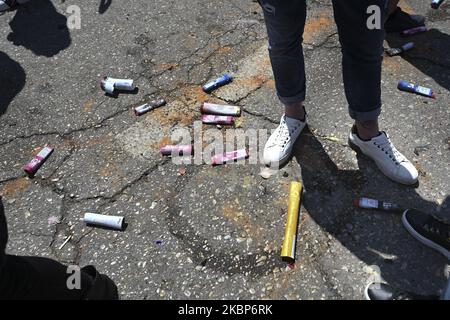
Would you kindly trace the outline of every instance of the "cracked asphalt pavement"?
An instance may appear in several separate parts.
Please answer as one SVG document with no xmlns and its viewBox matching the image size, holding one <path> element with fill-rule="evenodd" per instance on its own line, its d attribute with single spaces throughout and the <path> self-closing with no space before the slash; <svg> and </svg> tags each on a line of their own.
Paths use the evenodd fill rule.
<svg viewBox="0 0 450 320">
<path fill-rule="evenodd" d="M 329 0 L 309 1 L 304 49 L 307 68 L 309 129 L 301 135 L 290 163 L 265 181 L 260 175 L 261 165 L 177 165 L 157 154 L 160 146 L 170 142 L 171 134 L 176 128 L 192 129 L 193 121 L 200 119 L 199 107 L 203 101 L 224 102 L 242 106 L 241 129 L 274 129 L 283 111 L 277 99 L 268 55 L 265 25 L 258 4 L 251 0 L 207 1 L 112 1 L 110 8 L 100 7 L 97 0 L 33 0 L 22 9 L 0 16 L 0 128 L 0 191 L 4 199 L 10 233 L 8 254 L 47 256 L 66 264 L 93 265 L 116 281 L 121 299 L 362 299 L 365 283 L 378 277 L 396 287 L 426 294 L 439 292 L 450 272 L 447 260 L 414 240 L 403 227 L 399 215 L 354 208 L 351 203 L 354 197 L 366 196 L 414 207 L 449 218 L 450 214 L 450 71 L 450 3 L 445 3 L 438 12 L 430 9 L 428 1 L 410 0 L 401 3 L 405 10 L 426 15 L 429 32 L 412 37 L 417 48 L 403 55 L 383 59 L 383 108 L 381 123 L 399 149 L 420 169 L 420 185 L 415 188 L 401 186 L 386 179 L 369 159 L 358 156 L 347 146 L 346 137 L 352 123 L 348 116 L 340 70 L 340 49 Z M 279 259 L 286 217 L 289 182 L 300 177 L 304 186 L 296 265 L 292 269 Z M 128 226 L 123 232 L 90 227 L 79 221 L 85 212 L 125 216 Z M 110 98 L 99 89 L 99 78 L 106 75 L 134 79 L 139 91 Z M 55 145 L 55 152 L 32 180 L 25 176 L 21 168 L 47 143 Z M 400 78 L 432 88 L 438 93 L 436 101 L 396 90 Z M 135 105 L 156 97 L 165 98 L 169 104 L 138 118 L 130 111 Z M 225 72 L 235 75 L 235 81 L 209 95 L 202 92 L 201 85 Z M 66 28 L 67 8 L 75 4 L 81 7 L 81 30 Z M 405 39 L 389 35 L 385 46 L 403 43 Z"/>
</svg>

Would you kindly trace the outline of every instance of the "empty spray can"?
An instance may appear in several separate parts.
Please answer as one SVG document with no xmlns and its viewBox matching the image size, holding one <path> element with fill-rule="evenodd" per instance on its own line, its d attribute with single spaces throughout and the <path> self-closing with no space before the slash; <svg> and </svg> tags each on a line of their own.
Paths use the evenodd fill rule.
<svg viewBox="0 0 450 320">
<path fill-rule="evenodd" d="M 246 159 L 249 155 L 249 154 L 248 150 L 244 149 L 234 151 L 225 153 L 224 154 L 216 155 L 211 158 L 211 162 L 213 166 L 223 164 L 227 162 L 240 160 L 242 159 Z"/>
<path fill-rule="evenodd" d="M 445 0 L 432 0 L 431 5 L 432 8 L 434 9 L 438 9 L 444 1 Z"/>
<path fill-rule="evenodd" d="M 386 49 L 386 53 L 390 56 L 395 56 L 400 54 L 406 51 L 410 50 L 414 47 L 414 43 L 412 42 L 410 42 L 405 44 L 399 48 L 392 48 Z"/>
<path fill-rule="evenodd" d="M 192 155 L 193 153 L 193 145 L 166 145 L 160 149 L 160 153 L 163 155 L 174 155 L 172 154 L 179 155 Z"/>
<path fill-rule="evenodd" d="M 204 104 L 201 108 L 201 112 L 207 114 L 211 114 L 229 116 L 240 116 L 241 112 L 241 108 L 237 106 L 222 105 L 210 103 L 204 103 Z"/>
<path fill-rule="evenodd" d="M 160 107 L 165 105 L 166 103 L 167 102 L 163 99 L 158 99 L 137 107 L 135 108 L 134 109 L 134 113 L 138 116 L 142 115 L 152 110 Z"/>
<path fill-rule="evenodd" d="M 205 124 L 213 124 L 228 125 L 232 125 L 234 122 L 234 118 L 231 116 L 227 116 L 209 115 L 202 115 L 202 122 Z"/>
<path fill-rule="evenodd" d="M 120 90 L 131 91 L 135 90 L 136 87 L 134 85 L 134 80 L 128 79 L 119 79 L 108 77 L 104 77 L 101 81 L 101 89 L 110 94 L 111 94 L 116 90 Z"/>
<path fill-rule="evenodd" d="M 297 230 L 299 219 L 300 203 L 302 190 L 303 188 L 301 183 L 295 181 L 291 182 L 289 196 L 288 210 L 287 217 L 284 240 L 281 253 L 281 257 L 290 261 L 295 260 L 295 250 L 296 246 Z"/>
<path fill-rule="evenodd" d="M 53 153 L 54 149 L 51 145 L 46 145 L 24 168 L 24 171 L 30 176 L 32 176 L 36 174 L 36 173 L 39 169 L 45 162 L 52 153 Z"/>
<path fill-rule="evenodd" d="M 432 89 L 424 87 L 419 85 L 415 85 L 408 82 L 401 80 L 398 84 L 398 88 L 401 92 L 402 91 L 419 94 L 420 95 L 436 99 L 436 96 Z"/>
<path fill-rule="evenodd" d="M 209 93 L 218 88 L 222 86 L 231 82 L 232 80 L 232 76 L 228 74 L 224 74 L 224 75 L 206 84 L 202 87 L 204 92 Z"/>
<path fill-rule="evenodd" d="M 359 198 L 353 200 L 353 205 L 356 207 L 366 209 L 376 209 L 385 211 L 396 212 L 404 211 L 405 209 L 396 204 L 388 202 L 380 201 L 375 199 L 365 198 Z"/>
<path fill-rule="evenodd" d="M 84 216 L 83 221 L 87 224 L 101 226 L 115 229 L 120 230 L 122 230 L 124 226 L 124 217 L 116 216 L 111 216 L 92 213 L 86 213 Z"/>
<path fill-rule="evenodd" d="M 419 26 L 421 27 L 417 27 L 405 30 L 401 32 L 401 35 L 404 36 L 410 36 L 415 34 L 422 33 L 427 31 L 427 27 L 423 26 Z"/>
</svg>

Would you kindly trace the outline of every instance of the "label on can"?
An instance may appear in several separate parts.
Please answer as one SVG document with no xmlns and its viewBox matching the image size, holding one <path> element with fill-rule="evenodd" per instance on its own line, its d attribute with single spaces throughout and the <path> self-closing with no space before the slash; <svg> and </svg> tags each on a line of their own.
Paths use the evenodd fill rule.
<svg viewBox="0 0 450 320">
<path fill-rule="evenodd" d="M 141 115 L 152 110 L 160 107 L 166 104 L 166 102 L 164 99 L 160 99 L 160 100 L 153 101 L 137 107 L 134 110 L 135 114 L 137 115 Z"/>
<path fill-rule="evenodd" d="M 233 117 L 229 116 L 225 116 L 209 115 L 203 115 L 202 118 L 202 122 L 206 124 L 218 124 L 229 125 L 233 124 L 234 121 Z"/>
<path fill-rule="evenodd" d="M 191 145 L 166 145 L 160 149 L 160 153 L 163 155 L 191 155 L 193 152 L 193 146 Z"/>
<path fill-rule="evenodd" d="M 360 207 L 367 208 L 372 208 L 377 209 L 378 207 L 378 200 L 366 198 L 361 198 L 359 203 Z"/>
<path fill-rule="evenodd" d="M 414 47 L 414 43 L 413 42 L 409 42 L 402 46 L 402 50 L 405 51 L 412 49 Z"/>
<path fill-rule="evenodd" d="M 103 215 L 94 213 L 86 213 L 83 220 L 88 224 L 102 226 L 116 229 L 120 229 L 119 230 L 123 228 L 124 217 Z"/>
<path fill-rule="evenodd" d="M 241 112 L 241 111 L 240 107 L 236 106 L 222 105 L 210 103 L 204 103 L 203 107 L 201 109 L 202 112 L 205 113 L 221 115 L 234 116 L 239 116 Z"/>
<path fill-rule="evenodd" d="M 28 164 L 24 167 L 24 171 L 28 173 L 29 174 L 35 174 L 40 167 L 46 159 L 50 156 L 54 149 L 50 146 L 45 146 Z"/>
<path fill-rule="evenodd" d="M 41 157 L 39 158 L 44 159 L 46 158 L 52 153 L 53 149 L 52 147 L 47 146 L 45 147 L 40 151 L 36 157 Z"/>
<path fill-rule="evenodd" d="M 114 84 L 115 89 L 122 90 L 133 90 L 135 89 L 133 80 L 123 79 L 115 79 Z"/>
<path fill-rule="evenodd" d="M 231 161 L 239 160 L 244 159 L 248 157 L 248 151 L 245 149 L 241 149 L 239 150 L 234 151 L 230 152 L 226 152 L 228 153 L 213 156 L 211 160 L 213 165 L 222 164 Z"/>
<path fill-rule="evenodd" d="M 424 87 L 420 86 L 417 86 L 415 90 L 417 93 L 427 96 L 432 96 L 432 90 L 429 88 Z"/>
</svg>

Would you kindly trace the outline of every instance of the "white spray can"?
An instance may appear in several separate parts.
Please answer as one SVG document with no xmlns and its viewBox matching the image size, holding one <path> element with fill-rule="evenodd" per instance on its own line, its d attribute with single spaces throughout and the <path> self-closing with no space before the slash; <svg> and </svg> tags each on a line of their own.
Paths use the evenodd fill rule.
<svg viewBox="0 0 450 320">
<path fill-rule="evenodd" d="M 101 87 L 106 93 L 113 94 L 114 90 L 118 90 L 131 91 L 135 90 L 134 80 L 130 79 L 119 79 L 108 77 L 104 77 L 101 81 Z"/>
<path fill-rule="evenodd" d="M 124 226 L 124 217 L 118 216 L 111 216 L 92 213 L 86 213 L 83 219 L 82 220 L 87 224 L 101 226 L 119 230 L 122 230 Z"/>
</svg>

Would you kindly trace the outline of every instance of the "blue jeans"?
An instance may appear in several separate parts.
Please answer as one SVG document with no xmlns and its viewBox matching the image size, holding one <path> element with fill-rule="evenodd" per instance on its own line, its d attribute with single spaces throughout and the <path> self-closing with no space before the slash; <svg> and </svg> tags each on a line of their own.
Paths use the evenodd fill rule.
<svg viewBox="0 0 450 320">
<path fill-rule="evenodd" d="M 350 116 L 354 119 L 361 121 L 376 120 L 381 112 L 381 72 L 383 45 L 385 34 L 383 27 L 388 11 L 388 0 L 333 0 L 334 15 L 338 30 L 343 56 L 342 62 L 343 78 Z M 258 0 L 263 9 L 269 40 L 269 52 L 278 96 L 283 104 L 289 105 L 304 101 L 306 92 L 305 70 L 302 46 L 304 28 L 306 17 L 306 0 Z M 382 28 L 370 30 L 366 24 L 371 14 L 367 12 L 370 5 L 377 5 L 381 10 L 380 22 Z M 328 61 L 322 61 L 326 65 Z"/>
</svg>

